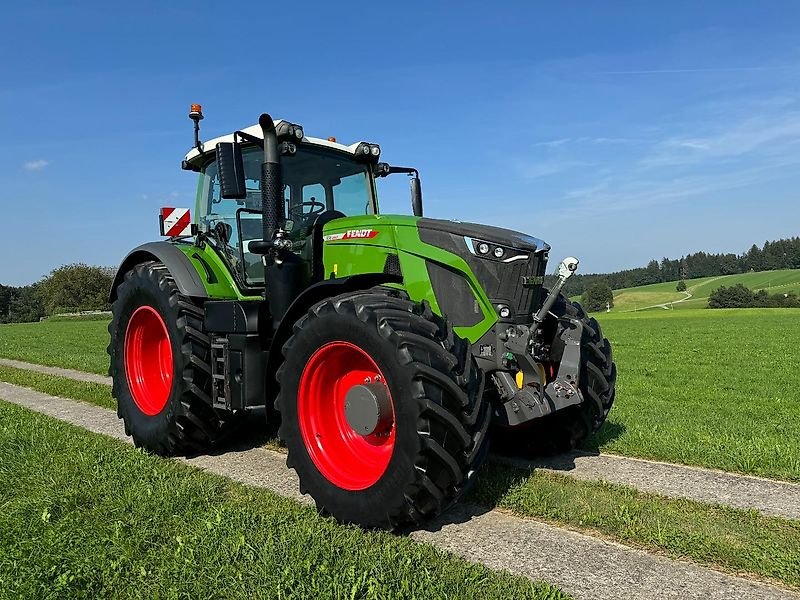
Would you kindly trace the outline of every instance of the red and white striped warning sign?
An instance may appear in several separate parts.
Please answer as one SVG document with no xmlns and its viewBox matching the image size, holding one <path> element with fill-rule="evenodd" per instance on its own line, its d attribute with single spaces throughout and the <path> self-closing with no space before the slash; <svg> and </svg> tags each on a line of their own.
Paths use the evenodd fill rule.
<svg viewBox="0 0 800 600">
<path fill-rule="evenodd" d="M 191 224 L 190 209 L 186 208 L 182 208 L 162 207 L 160 215 L 161 229 L 161 235 L 174 237 L 181 236 L 191 236 Z"/>
</svg>

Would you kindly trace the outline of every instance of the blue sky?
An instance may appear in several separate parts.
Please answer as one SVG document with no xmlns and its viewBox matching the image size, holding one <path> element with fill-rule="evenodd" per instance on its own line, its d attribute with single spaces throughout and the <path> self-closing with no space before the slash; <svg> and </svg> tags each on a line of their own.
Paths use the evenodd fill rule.
<svg viewBox="0 0 800 600">
<path fill-rule="evenodd" d="M 640 266 L 652 257 L 675 256 L 698 250 L 742 252 L 753 243 L 800 233 L 800 7 L 796 2 L 531 2 L 281 3 L 267 12 L 265 2 L 12 3 L 5 7 L 0 27 L 0 182 L 3 228 L 0 237 L 0 283 L 27 284 L 67 261 L 115 266 L 131 247 L 157 237 L 157 208 L 164 205 L 193 206 L 196 178 L 178 167 L 191 142 L 191 124 L 186 115 L 191 101 L 204 105 L 203 137 L 207 138 L 252 124 L 263 111 L 303 124 L 308 134 L 348 142 L 364 139 L 382 144 L 384 160 L 421 169 L 427 215 L 490 223 L 527 232 L 550 242 L 556 255 L 574 254 L 582 259 L 582 273 Z M 406 181 L 387 182 L 381 198 L 383 212 L 410 212 Z"/>
</svg>

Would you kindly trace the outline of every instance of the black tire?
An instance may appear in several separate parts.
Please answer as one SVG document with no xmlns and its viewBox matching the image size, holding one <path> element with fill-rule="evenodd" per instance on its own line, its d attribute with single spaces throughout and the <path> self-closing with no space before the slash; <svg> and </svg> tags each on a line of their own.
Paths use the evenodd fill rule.
<svg viewBox="0 0 800 600">
<path fill-rule="evenodd" d="M 111 340 L 108 350 L 110 357 L 109 373 L 113 379 L 113 394 L 118 403 L 118 416 L 123 420 L 126 434 L 131 435 L 136 446 L 162 456 L 201 453 L 220 437 L 225 428 L 227 415 L 214 410 L 211 405 L 210 339 L 203 329 L 203 308 L 187 297 L 180 294 L 172 276 L 164 265 L 158 262 L 146 262 L 136 266 L 125 274 L 124 279 L 117 289 L 117 297 L 112 306 L 112 320 L 109 326 Z M 173 373 L 168 399 L 162 410 L 151 416 L 145 414 L 135 402 L 127 377 L 124 361 L 125 336 L 131 316 L 142 306 L 152 307 L 165 323 L 172 351 Z"/>
<path fill-rule="evenodd" d="M 596 320 L 586 314 L 580 304 L 560 295 L 550 310 L 551 315 L 545 323 L 547 333 L 551 340 L 550 363 L 556 371 L 564 351 L 564 343 L 560 336 L 561 331 L 570 326 L 570 319 L 579 320 L 583 327 L 581 343 L 581 360 L 579 376 L 579 387 L 583 400 L 580 404 L 568 407 L 543 418 L 532 421 L 529 426 L 510 431 L 511 435 L 505 437 L 504 453 L 549 454 L 567 452 L 580 446 L 603 425 L 615 399 L 617 371 L 609 341 L 603 337 L 600 326 Z"/>
<path fill-rule="evenodd" d="M 355 523 L 368 528 L 392 529 L 415 525 L 436 515 L 460 497 L 474 480 L 476 472 L 488 452 L 487 432 L 491 414 L 488 404 L 482 400 L 484 379 L 472 356 L 469 343 L 455 336 L 450 325 L 431 311 L 427 303 L 417 304 L 392 292 L 374 289 L 340 296 L 317 303 L 295 325 L 293 335 L 283 347 L 284 362 L 276 373 L 280 388 L 275 407 L 281 414 L 280 436 L 288 450 L 287 465 L 298 472 L 301 491 L 313 497 L 320 512 L 331 515 L 343 522 Z M 300 429 L 297 399 L 301 376 L 313 353 L 334 340 L 355 345 L 370 356 L 384 374 L 393 400 L 395 443 L 387 468 L 377 481 L 365 489 L 350 491 L 330 482 L 314 464 L 304 443 Z"/>
</svg>

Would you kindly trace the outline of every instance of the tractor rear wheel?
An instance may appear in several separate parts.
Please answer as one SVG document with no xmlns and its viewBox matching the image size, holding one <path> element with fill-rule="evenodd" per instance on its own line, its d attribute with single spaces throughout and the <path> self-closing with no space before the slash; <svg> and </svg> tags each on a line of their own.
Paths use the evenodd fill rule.
<svg viewBox="0 0 800 600">
<path fill-rule="evenodd" d="M 275 408 L 282 414 L 279 435 L 288 448 L 287 465 L 297 470 L 301 492 L 312 495 L 320 512 L 367 527 L 388 529 L 417 524 L 435 515 L 458 499 L 472 481 L 488 450 L 487 433 L 490 416 L 489 405 L 482 400 L 484 379 L 471 354 L 469 343 L 455 336 L 447 322 L 433 314 L 427 304 L 417 304 L 392 292 L 377 289 L 343 295 L 318 303 L 295 323 L 294 334 L 283 347 L 284 361 L 276 375 L 280 386 Z"/>
<path fill-rule="evenodd" d="M 117 297 L 112 306 L 112 320 L 109 326 L 111 340 L 108 350 L 110 357 L 109 373 L 113 379 L 113 394 L 118 403 L 118 416 L 123 420 L 126 433 L 132 436 L 136 446 L 162 456 L 202 452 L 219 437 L 225 424 L 225 417 L 211 407 L 211 393 L 210 340 L 203 330 L 203 308 L 180 293 L 167 268 L 159 262 L 146 262 L 138 265 L 126 273 L 123 281 L 117 289 Z"/>
</svg>

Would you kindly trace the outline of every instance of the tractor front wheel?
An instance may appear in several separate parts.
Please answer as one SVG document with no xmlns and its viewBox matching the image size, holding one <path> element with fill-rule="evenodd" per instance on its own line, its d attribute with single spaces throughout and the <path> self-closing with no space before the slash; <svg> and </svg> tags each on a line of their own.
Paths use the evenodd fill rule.
<svg viewBox="0 0 800 600">
<path fill-rule="evenodd" d="M 559 295 L 545 323 L 545 329 L 551 346 L 550 361 L 545 366 L 549 376 L 547 381 L 557 373 L 565 348 L 563 333 L 565 329 L 574 327 L 574 322 L 580 322 L 582 329 L 580 345 L 581 352 L 578 376 L 582 402 L 563 409 L 521 427 L 504 431 L 496 448 L 505 454 L 520 455 L 557 454 L 573 450 L 584 444 L 591 435 L 597 432 L 606 420 L 615 398 L 617 370 L 613 358 L 611 344 L 603 335 L 599 324 L 594 318 L 587 315 L 579 303 L 571 301 L 563 295 Z"/>
<path fill-rule="evenodd" d="M 126 273 L 123 281 L 117 289 L 117 296 L 112 306 L 112 320 L 109 326 L 111 340 L 108 350 L 110 357 L 109 373 L 113 379 L 113 394 L 118 403 L 118 416 L 123 420 L 126 433 L 133 437 L 135 445 L 159 455 L 169 455 L 201 452 L 219 438 L 230 415 L 221 414 L 211 407 L 211 392 L 210 341 L 203 329 L 203 308 L 181 294 L 167 268 L 159 262 L 148 262 L 138 265 Z"/>
<path fill-rule="evenodd" d="M 276 374 L 281 388 L 275 404 L 281 415 L 280 435 L 288 449 L 287 464 L 298 472 L 301 491 L 312 495 L 320 511 L 345 522 L 386 529 L 414 525 L 437 514 L 463 493 L 487 453 L 486 434 L 490 417 L 488 406 L 483 400 L 483 374 L 476 366 L 468 343 L 454 335 L 450 326 L 427 307 L 379 289 L 339 296 L 317 304 L 295 324 L 294 334 L 283 347 L 284 362 Z"/>
</svg>

